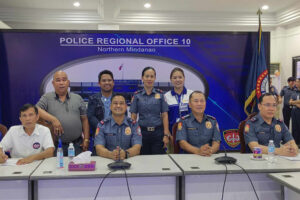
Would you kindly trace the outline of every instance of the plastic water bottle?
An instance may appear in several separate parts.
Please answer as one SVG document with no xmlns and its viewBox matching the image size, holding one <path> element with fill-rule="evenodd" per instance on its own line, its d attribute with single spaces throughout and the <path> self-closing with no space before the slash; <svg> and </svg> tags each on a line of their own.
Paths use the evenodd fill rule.
<svg viewBox="0 0 300 200">
<path fill-rule="evenodd" d="M 72 160 L 75 155 L 75 149 L 73 143 L 69 143 L 68 152 L 69 161 L 70 160 Z"/>
<path fill-rule="evenodd" d="M 57 167 L 59 168 L 63 168 L 64 166 L 64 159 L 63 161 L 64 154 L 63 156 L 62 142 L 60 138 L 59 137 L 59 142 L 57 150 Z"/>
<path fill-rule="evenodd" d="M 274 158 L 275 160 L 274 156 L 275 158 L 275 146 L 273 140 L 269 140 L 268 149 L 268 163 L 274 163 Z"/>
</svg>

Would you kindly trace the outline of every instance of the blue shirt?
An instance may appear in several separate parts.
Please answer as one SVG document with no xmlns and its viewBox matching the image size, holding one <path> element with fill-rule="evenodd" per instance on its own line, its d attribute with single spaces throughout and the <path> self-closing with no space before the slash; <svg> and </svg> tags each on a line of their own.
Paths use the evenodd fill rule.
<svg viewBox="0 0 300 200">
<path fill-rule="evenodd" d="M 294 100 L 299 100 L 300 98 L 300 90 L 296 89 L 292 95 L 291 94 L 291 99 Z M 299 110 L 300 108 L 296 107 L 298 106 L 293 106 L 293 109 L 295 109 Z"/>
<path fill-rule="evenodd" d="M 184 86 L 184 88 L 181 94 L 179 96 L 174 90 L 169 91 L 164 95 L 165 97 L 166 103 L 167 101 L 169 112 L 168 110 L 169 127 L 171 133 L 172 131 L 172 127 L 175 123 L 179 121 L 180 118 L 190 113 L 189 102 L 189 98 L 190 94 L 194 91 L 190 90 L 187 90 Z"/>
<path fill-rule="evenodd" d="M 204 114 L 203 119 L 201 123 L 197 121 L 193 114 L 192 113 L 182 118 L 179 123 L 178 126 L 176 134 L 176 141 L 184 140 L 186 141 L 193 146 L 200 148 L 203 145 L 208 144 L 212 145 L 212 141 L 221 141 L 221 137 L 217 121 L 214 117 Z"/>
<path fill-rule="evenodd" d="M 130 112 L 133 113 L 139 114 L 139 125 L 145 127 L 154 127 L 162 125 L 161 113 L 168 112 L 168 106 L 164 98 L 162 91 L 157 89 L 153 88 L 151 93 L 149 96 L 144 89 L 138 91 L 134 94 L 130 108 Z"/>
<path fill-rule="evenodd" d="M 104 110 L 104 119 L 108 118 L 111 114 L 110 108 L 111 102 L 111 96 L 107 98 L 108 97 L 102 96 L 101 95 L 101 100 L 103 103 L 105 109 Z"/>
<path fill-rule="evenodd" d="M 289 86 L 285 86 L 285 88 L 284 86 L 280 93 L 281 94 L 279 95 L 284 97 L 284 106 L 290 106 L 289 103 L 290 100 L 292 95 L 295 93 L 296 89 L 297 88 L 292 87 L 294 88 L 290 88 Z"/>
<path fill-rule="evenodd" d="M 98 145 L 102 145 L 110 151 L 112 151 L 118 147 L 116 146 L 120 146 L 122 149 L 126 150 L 130 148 L 136 144 L 142 144 L 142 137 L 139 125 L 131 119 L 127 117 L 124 118 L 124 120 L 121 125 L 118 125 L 111 116 L 104 120 L 99 123 L 96 131 L 95 142 L 95 146 Z"/>
<path fill-rule="evenodd" d="M 271 123 L 270 125 L 266 123 L 263 119 L 260 114 L 257 114 L 257 115 L 253 117 L 249 120 L 247 121 L 245 126 L 244 133 L 245 143 L 247 144 L 251 142 L 257 142 L 261 145 L 268 146 L 269 140 L 273 140 L 276 148 L 279 148 L 282 140 L 284 144 L 285 143 L 289 141 L 294 139 L 285 124 L 280 120 L 273 118 Z"/>
</svg>

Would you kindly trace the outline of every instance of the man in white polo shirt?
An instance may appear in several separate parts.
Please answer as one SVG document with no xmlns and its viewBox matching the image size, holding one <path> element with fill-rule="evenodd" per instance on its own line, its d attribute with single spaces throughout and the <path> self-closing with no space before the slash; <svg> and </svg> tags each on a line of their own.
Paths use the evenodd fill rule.
<svg viewBox="0 0 300 200">
<path fill-rule="evenodd" d="M 6 151 L 10 151 L 11 158 L 20 158 L 17 162 L 18 165 L 27 164 L 32 162 L 38 160 L 44 159 L 53 156 L 54 146 L 50 131 L 47 127 L 37 124 L 36 123 L 39 117 L 38 110 L 34 105 L 30 104 L 26 104 L 21 107 L 19 114 L 20 116 L 19 118 L 22 124 L 23 125 L 12 126 L 8 131 L 0 143 L 0 164 L 6 161 L 8 157 L 3 153 Z"/>
</svg>

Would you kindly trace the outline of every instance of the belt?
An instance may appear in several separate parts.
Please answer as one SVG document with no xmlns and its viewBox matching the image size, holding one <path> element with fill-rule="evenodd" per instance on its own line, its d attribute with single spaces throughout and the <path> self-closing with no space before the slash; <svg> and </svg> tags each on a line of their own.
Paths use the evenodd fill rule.
<svg viewBox="0 0 300 200">
<path fill-rule="evenodd" d="M 142 131 L 154 132 L 154 131 L 162 128 L 162 125 L 154 127 L 144 127 L 142 126 L 140 127 Z"/>
</svg>

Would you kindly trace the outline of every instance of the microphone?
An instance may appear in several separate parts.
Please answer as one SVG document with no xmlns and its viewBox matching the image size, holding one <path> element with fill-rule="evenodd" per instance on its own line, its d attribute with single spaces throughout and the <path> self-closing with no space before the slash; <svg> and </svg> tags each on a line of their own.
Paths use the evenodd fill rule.
<svg viewBox="0 0 300 200">
<path fill-rule="evenodd" d="M 227 157 L 227 152 L 225 147 L 220 141 L 220 143 L 224 149 L 225 156 L 223 156 L 215 158 L 215 162 L 218 164 L 235 164 L 237 161 L 238 160 L 232 157 L 228 156 Z"/>
</svg>

